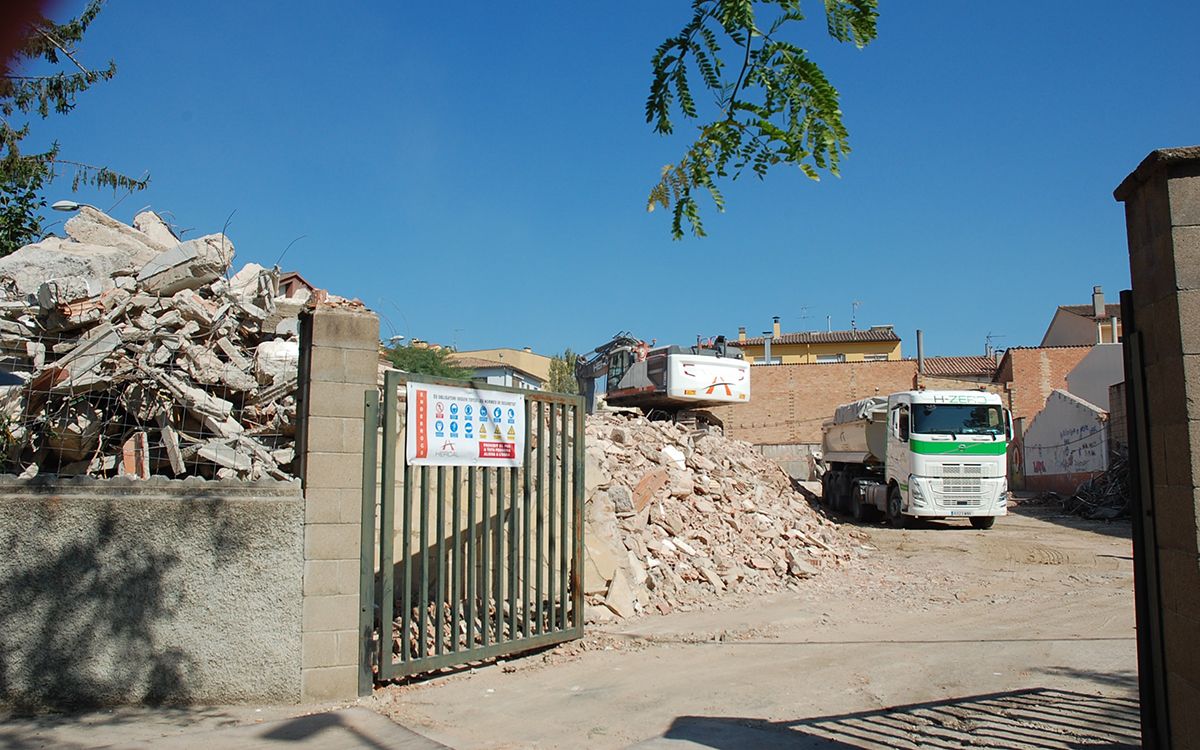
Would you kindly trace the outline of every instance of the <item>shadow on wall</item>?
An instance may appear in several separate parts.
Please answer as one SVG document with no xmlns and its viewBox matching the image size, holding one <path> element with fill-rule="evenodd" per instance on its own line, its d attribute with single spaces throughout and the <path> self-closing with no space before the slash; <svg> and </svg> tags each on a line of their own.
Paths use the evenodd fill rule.
<svg viewBox="0 0 1200 750">
<path fill-rule="evenodd" d="M 0 693 L 8 695 L 18 708 L 40 706 L 63 708 L 101 705 L 125 700 L 132 685 L 145 685 L 141 700 L 153 704 L 185 702 L 189 694 L 184 680 L 189 664 L 181 649 L 158 647 L 152 625 L 173 614 L 175 594 L 164 584 L 169 572 L 179 564 L 178 556 L 132 545 L 111 505 L 97 515 L 93 528 L 80 528 L 78 537 L 60 544 L 47 524 L 25 529 L 7 528 L 2 545 L 5 554 L 22 560 L 21 571 L 0 580 L 0 601 L 7 603 L 0 613 Z"/>
<path fill-rule="evenodd" d="M 1071 748 L 1115 749 L 1140 747 L 1140 716 L 1136 699 L 1099 696 L 1060 690 L 1038 688 L 791 721 L 776 722 L 734 717 L 678 717 L 663 738 L 687 741 L 701 747 L 729 750 L 755 749 L 826 750 L 857 748 L 906 748 L 1017 747 L 1032 750 Z M 657 741 L 653 740 L 639 747 L 654 748 Z"/>
</svg>

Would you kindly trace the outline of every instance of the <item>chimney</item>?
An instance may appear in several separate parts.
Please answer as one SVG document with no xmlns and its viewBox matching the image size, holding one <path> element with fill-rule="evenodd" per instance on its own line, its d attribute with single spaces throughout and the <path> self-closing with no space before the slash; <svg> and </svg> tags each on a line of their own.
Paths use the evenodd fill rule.
<svg viewBox="0 0 1200 750">
<path fill-rule="evenodd" d="M 1093 287 L 1093 317 L 1098 321 L 1102 321 L 1105 317 L 1105 304 L 1104 297 L 1101 286 L 1098 285 Z"/>
<path fill-rule="evenodd" d="M 780 337 L 781 333 L 780 320 L 780 316 L 773 316 L 773 332 L 772 337 Z"/>
<path fill-rule="evenodd" d="M 1118 320 L 1118 316 L 1113 316 L 1110 318 L 1111 332 L 1111 336 L 1110 343 L 1119 343 Z"/>
<path fill-rule="evenodd" d="M 997 367 L 999 366 L 1002 360 L 1003 356 L 1003 351 L 999 349 L 995 349 L 993 352 L 994 361 Z"/>
<path fill-rule="evenodd" d="M 923 343 L 923 331 L 919 329 L 916 332 L 917 362 L 917 370 L 919 375 L 925 375 L 925 365 Z"/>
<path fill-rule="evenodd" d="M 764 338 L 764 363 L 769 364 L 772 362 L 771 353 L 771 349 L 772 337 L 770 332 L 764 330 L 763 334 Z"/>
<path fill-rule="evenodd" d="M 739 326 L 738 331 L 738 341 L 743 343 L 746 339 L 746 330 L 745 326 Z"/>
<path fill-rule="evenodd" d="M 523 352 L 528 353 L 532 353 L 532 351 L 531 347 L 525 346 L 527 347 L 523 347 Z"/>
</svg>

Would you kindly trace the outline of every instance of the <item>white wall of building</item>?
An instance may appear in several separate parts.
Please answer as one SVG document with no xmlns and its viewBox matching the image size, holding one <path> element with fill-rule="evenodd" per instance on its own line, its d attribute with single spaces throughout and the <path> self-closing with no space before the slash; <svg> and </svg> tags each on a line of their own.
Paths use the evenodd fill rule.
<svg viewBox="0 0 1200 750">
<path fill-rule="evenodd" d="M 507 367 L 499 366 L 493 368 L 477 368 L 473 370 L 473 379 L 484 379 L 488 384 L 532 390 L 542 390 L 542 384 L 537 379 Z"/>
<path fill-rule="evenodd" d="M 1045 407 L 1034 419 L 1024 435 L 1025 467 L 1026 476 L 1031 479 L 1043 475 L 1057 475 L 1102 472 L 1108 468 L 1107 443 L 1107 415 L 1105 410 L 1063 390 L 1055 389 L 1048 399 Z"/>
<path fill-rule="evenodd" d="M 1107 411 L 1110 411 L 1109 396 L 1109 387 L 1124 381 L 1122 344 L 1098 344 L 1086 355 L 1066 377 L 1069 392 Z"/>
</svg>

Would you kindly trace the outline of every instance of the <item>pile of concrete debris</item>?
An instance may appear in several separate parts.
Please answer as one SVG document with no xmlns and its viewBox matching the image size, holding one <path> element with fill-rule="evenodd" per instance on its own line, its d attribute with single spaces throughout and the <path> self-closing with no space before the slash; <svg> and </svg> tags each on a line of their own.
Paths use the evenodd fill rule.
<svg viewBox="0 0 1200 750">
<path fill-rule="evenodd" d="M 251 263 L 229 278 L 234 247 L 222 233 L 181 241 L 155 212 L 142 212 L 130 227 L 88 207 L 65 223 L 66 238 L 51 237 L 0 259 L 0 373 L 6 381 L 0 388 L 0 445 L 5 471 L 31 475 L 152 476 L 256 479 L 262 477 L 289 479 L 294 455 L 299 313 L 305 299 L 278 297 L 278 272 Z"/>
<path fill-rule="evenodd" d="M 847 561 L 852 553 L 848 535 L 816 511 L 779 466 L 746 443 L 711 432 L 693 432 L 678 424 L 622 414 L 602 413 L 588 417 L 585 589 L 590 621 L 704 607 L 725 594 L 769 592 Z"/>
</svg>

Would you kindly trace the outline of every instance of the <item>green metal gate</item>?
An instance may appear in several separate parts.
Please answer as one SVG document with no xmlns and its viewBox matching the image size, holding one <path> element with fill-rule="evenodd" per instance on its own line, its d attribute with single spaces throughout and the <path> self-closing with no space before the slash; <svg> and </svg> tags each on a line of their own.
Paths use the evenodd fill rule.
<svg viewBox="0 0 1200 750">
<path fill-rule="evenodd" d="M 364 636 L 360 665 L 359 693 L 368 694 L 374 683 L 461 665 L 558 643 L 583 636 L 582 580 L 584 473 L 584 407 L 582 397 L 387 372 L 382 395 L 373 390 L 365 393 L 360 633 Z M 408 382 L 469 388 L 478 393 L 496 392 L 523 395 L 525 412 L 523 466 L 516 468 L 465 466 L 411 466 L 405 448 L 407 405 L 401 397 Z"/>
</svg>

